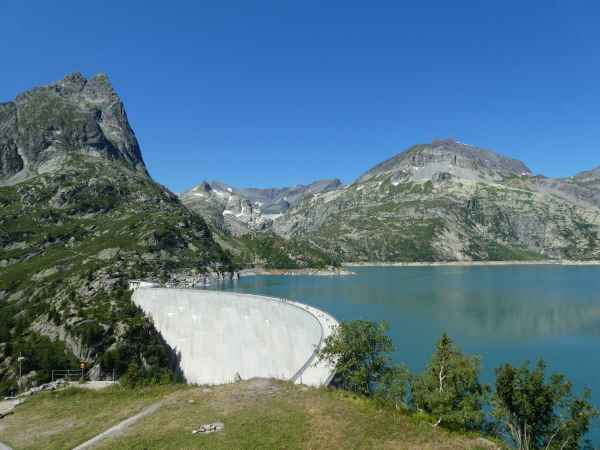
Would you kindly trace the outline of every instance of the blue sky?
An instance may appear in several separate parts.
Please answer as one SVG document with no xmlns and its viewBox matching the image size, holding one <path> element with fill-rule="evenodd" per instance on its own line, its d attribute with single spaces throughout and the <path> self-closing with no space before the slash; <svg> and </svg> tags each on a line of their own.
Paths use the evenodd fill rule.
<svg viewBox="0 0 600 450">
<path fill-rule="evenodd" d="M 564 177 L 600 164 L 600 3 L 591 1 L 430 1 L 408 2 L 298 1 L 180 2 L 122 1 L 70 2 L 3 0 L 0 4 L 0 56 L 0 101 L 7 101 L 23 90 L 59 79 L 69 72 L 80 71 L 87 76 L 106 71 L 124 101 L 151 175 L 177 192 L 206 179 L 217 179 L 239 186 L 282 186 L 335 177 L 348 182 L 373 165 L 415 143 L 428 142 L 435 138 L 451 137 L 523 160 L 536 173 Z"/>
</svg>

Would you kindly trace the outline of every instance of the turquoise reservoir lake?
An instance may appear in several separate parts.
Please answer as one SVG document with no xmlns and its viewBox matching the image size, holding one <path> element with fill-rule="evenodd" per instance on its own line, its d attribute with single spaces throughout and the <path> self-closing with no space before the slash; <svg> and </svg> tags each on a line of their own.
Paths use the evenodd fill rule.
<svg viewBox="0 0 600 450">
<path fill-rule="evenodd" d="M 441 333 L 446 332 L 453 338 L 464 352 L 482 357 L 482 379 L 490 384 L 494 379 L 494 369 L 505 362 L 517 364 L 542 358 L 548 363 L 548 372 L 559 371 L 569 375 L 578 392 L 584 387 L 592 388 L 594 404 L 600 408 L 600 276 L 600 266 L 474 266 L 470 267 L 369 267 L 351 268 L 358 275 L 342 277 L 292 276 L 251 276 L 217 286 L 223 289 L 293 299 L 324 309 L 340 320 L 362 319 L 388 322 L 396 349 L 394 361 L 406 363 L 414 372 L 423 370 Z M 599 423 L 594 423 L 593 440 L 600 444 Z"/>
</svg>

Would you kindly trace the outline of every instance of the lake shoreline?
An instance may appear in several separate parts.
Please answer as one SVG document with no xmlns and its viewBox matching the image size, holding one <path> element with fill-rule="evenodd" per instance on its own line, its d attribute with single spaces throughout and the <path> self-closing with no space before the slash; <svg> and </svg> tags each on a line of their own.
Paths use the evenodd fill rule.
<svg viewBox="0 0 600 450">
<path fill-rule="evenodd" d="M 340 268 L 330 269 L 316 269 L 312 268 L 294 269 L 266 269 L 262 268 L 244 269 L 236 273 L 241 277 L 246 277 L 262 275 L 269 276 L 314 276 L 319 277 L 352 276 L 357 274 L 349 269 L 355 267 L 471 267 L 484 266 L 491 267 L 516 266 L 600 266 L 600 261 L 552 260 L 539 260 L 537 261 L 447 261 L 425 262 L 348 262 L 342 263 Z"/>
<path fill-rule="evenodd" d="M 312 269 L 307 268 L 303 269 L 245 269 L 239 272 L 238 273 L 240 277 L 244 277 L 261 275 L 274 276 L 314 276 L 323 277 L 346 276 L 356 275 L 356 273 L 343 268 L 335 269 Z"/>
<path fill-rule="evenodd" d="M 342 263 L 342 267 L 439 267 L 460 267 L 483 266 L 535 266 L 539 265 L 546 266 L 600 266 L 600 261 L 552 260 L 540 260 L 538 261 L 447 261 L 425 262 L 352 262 Z"/>
</svg>

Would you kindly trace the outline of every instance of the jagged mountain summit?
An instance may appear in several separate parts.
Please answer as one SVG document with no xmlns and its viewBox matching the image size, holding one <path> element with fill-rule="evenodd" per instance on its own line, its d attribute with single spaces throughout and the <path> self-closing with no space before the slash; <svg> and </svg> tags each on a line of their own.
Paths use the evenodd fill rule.
<svg viewBox="0 0 600 450">
<path fill-rule="evenodd" d="M 79 154 L 100 156 L 121 161 L 130 167 L 145 172 L 145 168 L 138 142 L 129 124 L 123 104 L 105 74 L 99 74 L 87 80 L 79 73 L 74 73 L 57 82 L 22 93 L 14 101 L 0 104 L 0 185 L 14 184 L 55 169 L 70 155 Z"/>
<path fill-rule="evenodd" d="M 181 201 L 187 206 L 201 215 L 210 223 L 222 230 L 238 236 L 255 231 L 266 231 L 272 228 L 273 220 L 279 217 L 288 210 L 307 198 L 339 188 L 342 183 L 338 178 L 329 180 L 319 180 L 307 185 L 299 185 L 291 187 L 260 189 L 262 188 L 236 188 L 218 181 L 204 182 L 180 195 Z"/>
</svg>

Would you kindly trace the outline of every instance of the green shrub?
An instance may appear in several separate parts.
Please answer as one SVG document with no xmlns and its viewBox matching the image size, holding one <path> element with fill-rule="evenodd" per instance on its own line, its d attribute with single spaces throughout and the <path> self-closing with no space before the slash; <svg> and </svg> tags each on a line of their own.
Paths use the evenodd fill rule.
<svg viewBox="0 0 600 450">
<path fill-rule="evenodd" d="M 391 339 L 386 334 L 387 326 L 385 322 L 378 323 L 361 320 L 342 322 L 333 334 L 327 337 L 319 355 L 320 359 L 336 365 L 336 372 L 332 382 L 343 389 L 365 395 L 372 395 L 377 385 L 389 371 L 390 354 L 394 349 Z"/>
<path fill-rule="evenodd" d="M 144 383 L 144 379 L 142 370 L 140 368 L 136 363 L 132 362 L 128 366 L 127 370 L 124 376 L 120 378 L 120 384 L 125 387 L 132 388 L 138 387 Z"/>
</svg>

